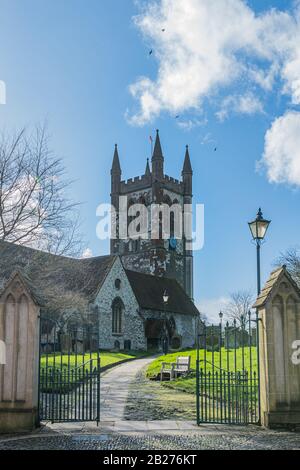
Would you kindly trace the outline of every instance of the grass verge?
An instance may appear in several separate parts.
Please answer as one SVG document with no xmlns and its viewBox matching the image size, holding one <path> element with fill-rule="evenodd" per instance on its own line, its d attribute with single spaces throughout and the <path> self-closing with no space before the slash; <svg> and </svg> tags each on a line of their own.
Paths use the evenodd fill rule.
<svg viewBox="0 0 300 470">
<path fill-rule="evenodd" d="M 41 355 L 40 379 L 41 391 L 46 392 L 54 391 L 63 393 L 71 390 L 82 383 L 86 377 L 90 376 L 97 365 L 97 353 L 88 353 L 80 355 L 68 354 L 62 355 L 58 353 L 56 354 Z M 112 365 L 116 365 L 131 359 L 137 359 L 146 355 L 144 351 L 131 351 L 127 353 L 120 352 L 100 351 L 100 365 L 101 369 Z"/>
<path fill-rule="evenodd" d="M 242 348 L 229 350 L 222 348 L 220 352 L 206 352 L 206 368 L 207 372 L 220 369 L 231 371 L 231 372 L 245 370 L 250 372 L 250 370 L 257 373 L 257 356 L 256 347 L 250 348 Z M 161 356 L 155 359 L 148 367 L 145 375 L 149 378 L 155 377 L 159 374 L 163 362 L 176 362 L 178 356 L 191 356 L 191 372 L 188 376 L 169 381 L 165 381 L 161 383 L 163 386 L 194 394 L 196 393 L 196 365 L 197 349 L 188 349 L 186 350 Z M 204 366 L 204 350 L 200 350 L 200 368 Z M 216 367 L 213 369 L 212 363 L 214 363 Z"/>
</svg>

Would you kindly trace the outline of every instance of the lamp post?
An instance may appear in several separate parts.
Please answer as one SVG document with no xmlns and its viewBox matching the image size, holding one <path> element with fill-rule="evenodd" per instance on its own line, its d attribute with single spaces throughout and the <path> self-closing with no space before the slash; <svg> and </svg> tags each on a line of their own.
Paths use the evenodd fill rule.
<svg viewBox="0 0 300 470">
<path fill-rule="evenodd" d="M 257 288 L 258 296 L 260 295 L 261 289 L 260 261 L 260 248 L 262 244 L 271 221 L 264 219 L 262 212 L 260 207 L 256 219 L 253 221 L 248 223 L 254 241 L 255 241 L 257 249 Z M 258 309 L 256 309 L 256 336 L 257 354 L 257 358 L 258 386 L 258 410 L 259 424 L 261 421 L 261 412 L 260 381 L 260 371 L 259 348 L 259 322 Z M 250 314 L 249 319 L 250 320 Z"/>
<path fill-rule="evenodd" d="M 260 261 L 260 249 L 271 221 L 264 219 L 262 212 L 260 207 L 256 219 L 253 221 L 248 223 L 254 241 L 255 241 L 257 249 L 257 291 L 259 295 L 261 291 L 261 284 Z"/>
<path fill-rule="evenodd" d="M 166 316 L 166 306 L 168 303 L 169 299 L 169 295 L 166 289 L 163 294 L 164 313 L 164 317 L 165 333 L 163 348 L 165 350 L 163 351 L 165 355 L 168 353 L 168 340 L 167 335 Z"/>
</svg>

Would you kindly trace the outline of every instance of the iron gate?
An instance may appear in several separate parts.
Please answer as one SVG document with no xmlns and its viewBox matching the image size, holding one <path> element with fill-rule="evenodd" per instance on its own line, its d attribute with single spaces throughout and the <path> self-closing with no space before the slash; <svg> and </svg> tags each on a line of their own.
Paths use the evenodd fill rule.
<svg viewBox="0 0 300 470">
<path fill-rule="evenodd" d="M 221 313 L 219 325 L 201 325 L 198 337 L 196 371 L 197 417 L 197 423 L 258 424 L 260 419 L 259 370 L 258 319 L 252 320 L 250 311 L 247 317 L 242 317 L 240 322 L 234 320 L 231 326 L 228 321 L 224 326 Z"/>
<path fill-rule="evenodd" d="M 39 394 L 39 421 L 63 422 L 86 421 L 100 421 L 100 358 L 98 336 L 98 328 L 90 325 L 73 324 L 63 327 L 51 319 L 42 318 L 40 330 Z"/>
</svg>

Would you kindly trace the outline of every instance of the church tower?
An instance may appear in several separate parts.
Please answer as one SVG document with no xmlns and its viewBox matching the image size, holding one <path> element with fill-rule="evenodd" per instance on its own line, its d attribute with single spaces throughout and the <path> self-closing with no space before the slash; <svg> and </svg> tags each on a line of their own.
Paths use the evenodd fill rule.
<svg viewBox="0 0 300 470">
<path fill-rule="evenodd" d="M 116 238 L 111 240 L 111 254 L 120 255 L 125 268 L 131 270 L 159 276 L 164 276 L 176 279 L 184 289 L 191 299 L 193 296 L 193 253 L 187 246 L 187 241 L 184 235 L 183 226 L 184 220 L 181 221 L 183 237 L 174 238 L 174 212 L 170 210 L 169 232 L 167 238 L 163 237 L 161 231 L 158 239 L 151 239 L 151 204 L 167 204 L 170 208 L 176 204 L 182 214 L 184 204 L 192 204 L 192 182 L 193 174 L 188 147 L 186 147 L 181 181 L 164 174 L 164 158 L 158 129 L 151 161 L 151 170 L 148 159 L 146 165 L 145 172 L 142 176 L 133 178 L 126 181 L 121 179 L 121 169 L 117 145 L 115 149 L 111 173 L 111 202 L 117 212 L 119 208 L 119 196 L 126 197 L 127 210 L 133 204 L 138 203 L 147 206 L 149 223 L 147 237 L 140 236 L 134 239 L 127 238 L 122 240 L 119 236 L 120 230 L 120 217 L 117 218 Z M 130 216 L 127 216 L 127 225 L 131 220 Z"/>
</svg>

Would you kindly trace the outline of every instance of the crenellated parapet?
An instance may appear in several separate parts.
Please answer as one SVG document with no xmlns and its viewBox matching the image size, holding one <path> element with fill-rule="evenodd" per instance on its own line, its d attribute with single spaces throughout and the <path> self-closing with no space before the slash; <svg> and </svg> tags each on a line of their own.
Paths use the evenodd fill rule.
<svg viewBox="0 0 300 470">
<path fill-rule="evenodd" d="M 130 179 L 121 181 L 120 186 L 120 194 L 128 194 L 132 192 L 141 190 L 146 189 L 150 187 L 152 183 L 151 178 L 151 176 L 143 175 L 142 176 L 138 176 Z"/>
<path fill-rule="evenodd" d="M 152 180 L 151 176 L 143 175 L 126 180 L 120 181 L 120 194 L 125 195 L 136 191 L 140 191 L 149 188 L 152 184 Z M 179 194 L 184 194 L 184 185 L 183 181 L 181 181 L 175 178 L 165 175 L 162 181 L 164 188 Z"/>
<path fill-rule="evenodd" d="M 184 186 L 183 182 L 176 179 L 167 175 L 165 175 L 163 180 L 164 188 L 172 191 L 179 194 L 183 194 L 184 190 Z"/>
</svg>

